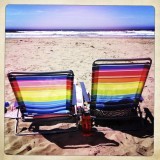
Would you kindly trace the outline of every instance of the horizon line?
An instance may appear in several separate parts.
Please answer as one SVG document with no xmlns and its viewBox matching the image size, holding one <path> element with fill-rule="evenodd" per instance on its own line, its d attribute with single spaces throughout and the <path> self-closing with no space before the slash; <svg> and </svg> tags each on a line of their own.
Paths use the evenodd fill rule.
<svg viewBox="0 0 160 160">
<path fill-rule="evenodd" d="M 155 28 L 149 27 L 145 28 L 125 28 L 121 29 L 123 28 L 119 29 L 5 29 L 5 32 L 9 32 L 24 31 L 119 31 L 134 30 L 150 30 L 155 31 Z"/>
</svg>

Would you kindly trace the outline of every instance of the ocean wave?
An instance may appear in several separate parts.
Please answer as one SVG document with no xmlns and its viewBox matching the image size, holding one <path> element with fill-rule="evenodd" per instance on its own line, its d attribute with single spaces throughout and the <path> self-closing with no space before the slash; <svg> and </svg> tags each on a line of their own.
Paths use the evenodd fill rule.
<svg viewBox="0 0 160 160">
<path fill-rule="evenodd" d="M 137 31 L 131 30 L 133 31 L 24 31 L 10 32 L 6 32 L 6 38 L 44 38 L 61 37 L 130 37 L 137 38 L 135 37 L 148 38 L 154 38 L 155 34 L 154 31 L 149 31 L 145 30 Z"/>
</svg>

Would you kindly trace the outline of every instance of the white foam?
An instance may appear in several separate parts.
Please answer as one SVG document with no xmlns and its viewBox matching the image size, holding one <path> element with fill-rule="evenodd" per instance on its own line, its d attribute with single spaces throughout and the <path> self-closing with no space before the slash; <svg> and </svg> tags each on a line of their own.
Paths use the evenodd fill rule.
<svg viewBox="0 0 160 160">
<path fill-rule="evenodd" d="M 62 37 L 135 37 L 150 38 L 154 38 L 154 31 L 140 30 L 142 31 L 136 31 L 132 30 L 134 31 L 26 31 L 10 32 L 6 32 L 6 38 L 43 38 Z"/>
</svg>

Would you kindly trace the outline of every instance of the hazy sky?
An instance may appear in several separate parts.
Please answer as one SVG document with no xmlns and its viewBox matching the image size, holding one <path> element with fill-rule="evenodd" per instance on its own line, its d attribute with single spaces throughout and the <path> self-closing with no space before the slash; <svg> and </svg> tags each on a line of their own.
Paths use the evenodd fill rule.
<svg viewBox="0 0 160 160">
<path fill-rule="evenodd" d="M 63 6 L 59 5 L 8 5 L 6 8 L 6 29 L 128 29 L 126 28 L 135 29 L 147 29 L 149 28 L 154 29 L 154 21 L 155 15 L 153 6 L 75 6 L 67 5 Z"/>
</svg>

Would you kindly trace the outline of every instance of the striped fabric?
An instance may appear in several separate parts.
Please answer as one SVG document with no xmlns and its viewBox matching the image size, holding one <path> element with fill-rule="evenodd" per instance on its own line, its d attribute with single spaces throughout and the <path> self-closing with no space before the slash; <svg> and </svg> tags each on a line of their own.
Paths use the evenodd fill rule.
<svg viewBox="0 0 160 160">
<path fill-rule="evenodd" d="M 22 112 L 25 116 L 32 115 L 39 115 L 57 113 L 68 113 L 70 108 L 72 104 L 72 98 L 73 80 L 73 76 L 69 75 L 50 75 L 52 74 L 46 75 L 29 75 L 25 74 L 27 75 L 20 75 L 12 76 L 12 78 L 9 78 L 10 80 L 11 85 L 17 99 L 19 105 Z"/>
<path fill-rule="evenodd" d="M 93 108 L 102 109 L 111 108 L 115 107 L 130 106 L 134 105 L 137 100 L 141 97 L 142 90 L 147 77 L 150 66 L 150 64 L 146 63 L 147 64 L 137 63 L 118 63 L 116 64 L 103 64 L 99 65 L 97 64 L 93 66 L 92 71 L 93 69 L 92 76 L 92 88 L 91 105 Z"/>
</svg>

